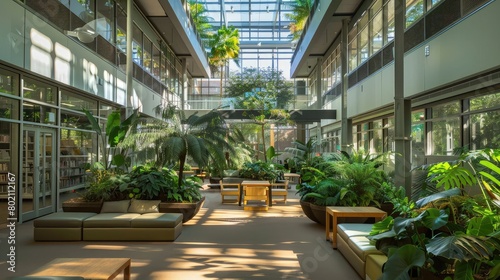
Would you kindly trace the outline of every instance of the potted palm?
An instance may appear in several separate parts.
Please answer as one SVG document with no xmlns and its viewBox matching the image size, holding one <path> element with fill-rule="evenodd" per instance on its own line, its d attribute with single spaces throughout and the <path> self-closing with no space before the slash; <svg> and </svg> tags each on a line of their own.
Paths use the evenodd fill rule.
<svg viewBox="0 0 500 280">
<path fill-rule="evenodd" d="M 155 166 L 160 169 L 166 166 L 175 167 L 178 171 L 178 178 L 169 184 L 165 191 L 166 199 L 159 209 L 167 209 L 166 203 L 183 203 L 185 208 L 189 203 L 201 205 L 204 199 L 199 192 L 201 181 L 198 177 L 190 177 L 184 178 L 184 172 L 186 168 L 186 162 L 188 157 L 201 168 L 206 167 L 210 157 L 223 158 L 225 151 L 234 151 L 230 143 L 235 142 L 231 136 L 227 134 L 228 127 L 220 113 L 215 109 L 204 115 L 194 114 L 186 118 L 183 111 L 171 106 L 157 107 L 156 113 L 161 116 L 161 120 L 154 120 L 143 124 L 140 129 L 128 140 L 135 145 L 137 149 L 145 149 L 152 146 L 156 155 Z"/>
</svg>

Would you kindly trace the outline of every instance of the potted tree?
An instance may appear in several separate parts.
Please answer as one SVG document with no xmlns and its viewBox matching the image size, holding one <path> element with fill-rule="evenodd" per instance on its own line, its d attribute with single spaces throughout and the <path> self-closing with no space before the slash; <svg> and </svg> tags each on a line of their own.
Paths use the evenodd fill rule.
<svg viewBox="0 0 500 280">
<path fill-rule="evenodd" d="M 184 112 L 172 106 L 165 107 L 158 107 L 156 112 L 163 120 L 155 120 L 144 124 L 141 129 L 131 137 L 129 141 L 140 144 L 135 147 L 139 149 L 153 146 L 156 156 L 154 163 L 156 168 L 160 169 L 167 166 L 178 168 L 178 178 L 169 182 L 168 187 L 164 189 L 166 197 L 159 209 L 167 209 L 166 203 L 176 203 L 178 209 L 178 203 L 182 203 L 184 207 L 191 207 L 186 204 L 197 204 L 199 209 L 204 200 L 199 191 L 201 184 L 201 179 L 194 177 L 183 178 L 188 156 L 201 168 L 206 167 L 210 157 L 224 157 L 224 151 L 234 151 L 231 143 L 236 141 L 227 133 L 227 125 L 218 110 L 213 110 L 206 114 L 200 116 L 196 113 L 186 118 Z"/>
</svg>

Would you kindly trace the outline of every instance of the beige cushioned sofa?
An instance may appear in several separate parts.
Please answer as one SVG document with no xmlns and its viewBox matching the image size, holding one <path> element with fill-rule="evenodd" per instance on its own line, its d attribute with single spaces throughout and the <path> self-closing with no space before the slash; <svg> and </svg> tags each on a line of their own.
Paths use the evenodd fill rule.
<svg viewBox="0 0 500 280">
<path fill-rule="evenodd" d="M 71 212 L 58 212 L 39 218 L 34 221 L 34 241 L 74 241 L 87 240 L 118 241 L 173 241 L 182 233 L 182 221 L 183 215 L 180 213 L 158 213 L 158 206 L 161 201 L 142 200 L 125 200 L 121 201 L 104 202 L 99 214 L 93 213 Z"/>
</svg>

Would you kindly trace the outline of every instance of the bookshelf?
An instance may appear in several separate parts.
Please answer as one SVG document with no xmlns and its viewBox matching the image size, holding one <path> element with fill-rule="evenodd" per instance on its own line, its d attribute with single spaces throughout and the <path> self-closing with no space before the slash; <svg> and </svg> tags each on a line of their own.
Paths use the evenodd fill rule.
<svg viewBox="0 0 500 280">
<path fill-rule="evenodd" d="M 86 169 L 85 167 L 89 160 L 89 156 L 85 154 L 84 150 L 76 145 L 74 140 L 69 139 L 61 140 L 60 159 L 60 190 L 69 189 L 74 189 L 84 185 L 83 184 L 86 182 Z"/>
<path fill-rule="evenodd" d="M 0 197 L 7 197 L 8 187 L 8 172 L 12 170 L 10 165 L 11 163 L 10 157 L 11 149 L 10 139 L 10 135 L 0 134 Z"/>
</svg>

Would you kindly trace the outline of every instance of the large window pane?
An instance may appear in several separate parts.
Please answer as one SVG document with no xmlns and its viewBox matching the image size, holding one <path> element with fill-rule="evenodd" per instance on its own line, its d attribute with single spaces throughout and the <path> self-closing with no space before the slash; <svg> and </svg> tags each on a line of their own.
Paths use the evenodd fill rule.
<svg viewBox="0 0 500 280">
<path fill-rule="evenodd" d="M 98 113 L 97 112 L 97 102 L 94 100 L 77 95 L 79 94 L 69 92 L 62 89 L 61 94 L 61 107 L 73 110 L 80 111 L 83 109 L 86 109 L 90 111 L 94 114 Z"/>
<path fill-rule="evenodd" d="M 25 77 L 23 83 L 23 97 L 26 99 L 30 99 L 55 105 L 57 101 L 57 91 L 56 87 L 47 84 L 36 80 Z"/>
<path fill-rule="evenodd" d="M 449 103 L 432 107 L 432 119 L 431 138 L 429 142 L 431 155 L 452 155 L 454 149 L 461 146 L 461 128 L 459 115 L 461 111 L 460 101 L 456 101 Z"/>
<path fill-rule="evenodd" d="M 18 83 L 19 79 L 19 75 L 10 72 L 2 69 L 0 69 L 0 93 L 9 94 L 19 96 L 19 88 Z"/>
<path fill-rule="evenodd" d="M 0 97 L 0 118 L 19 120 L 19 100 L 17 100 L 1 96 Z"/>
<path fill-rule="evenodd" d="M 395 21 L 394 4 L 394 0 L 391 0 L 387 2 L 387 3 L 384 10 L 386 13 L 387 17 L 386 22 L 387 20 L 387 28 L 385 34 L 385 38 L 384 43 L 387 44 L 393 40 L 394 39 L 395 27 Z"/>
<path fill-rule="evenodd" d="M 412 167 L 416 167 L 421 165 L 425 163 L 425 148 L 424 144 L 425 138 L 425 119 L 423 109 L 412 113 L 411 139 L 412 143 L 411 142 Z"/>
<path fill-rule="evenodd" d="M 500 122 L 500 111 L 487 112 L 489 113 L 475 114 L 471 115 L 470 119 L 471 125 L 471 149 L 475 150 L 479 149 L 490 148 L 496 148 L 500 147 L 500 126 L 498 125 Z"/>
<path fill-rule="evenodd" d="M 349 71 L 351 71 L 357 67 L 358 65 L 358 52 L 357 37 L 356 28 L 354 28 L 349 34 L 349 42 L 350 42 L 348 47 L 349 51 Z"/>
<path fill-rule="evenodd" d="M 457 117 L 453 117 L 445 120 L 435 121 L 432 122 L 432 131 L 431 135 L 432 139 L 429 143 L 431 146 L 431 155 L 453 155 L 453 150 L 461 146 L 460 143 L 460 131 L 461 133 L 460 119 Z"/>
<path fill-rule="evenodd" d="M 109 42 L 114 44 L 114 22 L 115 18 L 114 13 L 114 2 L 111 0 L 97 0 L 97 18 L 98 20 L 97 31 L 99 34 L 101 36 Z"/>
<path fill-rule="evenodd" d="M 79 113 L 68 111 L 63 110 L 62 112 L 61 110 L 61 126 L 63 127 L 70 128 L 74 128 L 91 130 L 92 128 L 90 123 L 87 117 L 83 113 Z"/>
<path fill-rule="evenodd" d="M 418 20 L 423 16 L 424 10 L 423 0 L 408 0 L 410 1 L 406 1 L 406 27 L 408 27 Z"/>
<path fill-rule="evenodd" d="M 380 50 L 383 44 L 383 35 L 382 31 L 383 27 L 383 16 L 382 12 L 380 12 L 375 15 L 370 23 L 371 33 L 371 46 L 370 55 L 374 54 L 375 53 L 379 50 Z"/>
<path fill-rule="evenodd" d="M 57 124 L 57 110 L 54 108 L 28 102 L 23 102 L 23 120 L 29 122 L 49 124 Z"/>
<path fill-rule="evenodd" d="M 359 48 L 360 54 L 360 64 L 361 64 L 368 59 L 369 53 L 369 46 L 368 41 L 369 43 L 368 32 L 368 28 L 366 27 L 360 32 L 359 36 L 359 40 L 360 44 Z"/>
</svg>

